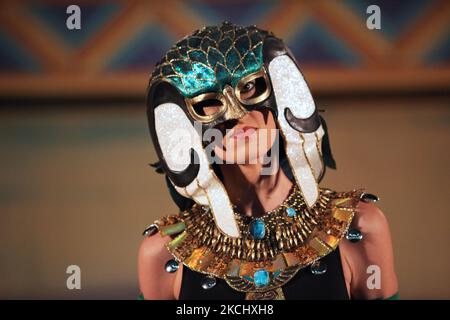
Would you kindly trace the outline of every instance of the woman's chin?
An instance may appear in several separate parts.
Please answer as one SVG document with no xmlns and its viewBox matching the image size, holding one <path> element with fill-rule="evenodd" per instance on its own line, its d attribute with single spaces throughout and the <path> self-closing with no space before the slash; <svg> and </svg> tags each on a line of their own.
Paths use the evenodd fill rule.
<svg viewBox="0 0 450 320">
<path fill-rule="evenodd" d="M 258 164 L 260 159 L 257 152 L 249 152 L 246 150 L 242 150 L 241 153 L 238 149 L 238 152 L 234 153 L 235 152 L 225 152 L 222 157 L 218 157 L 218 159 L 222 160 L 223 163 L 230 164 L 247 165 L 251 165 Z"/>
</svg>

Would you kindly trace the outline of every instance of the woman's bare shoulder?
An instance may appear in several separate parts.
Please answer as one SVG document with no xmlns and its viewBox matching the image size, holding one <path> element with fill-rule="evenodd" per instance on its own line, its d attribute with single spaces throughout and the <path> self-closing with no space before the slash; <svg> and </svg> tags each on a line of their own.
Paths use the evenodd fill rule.
<svg viewBox="0 0 450 320">
<path fill-rule="evenodd" d="M 174 294 L 173 287 L 176 273 L 167 273 L 165 270 L 165 265 L 168 260 L 172 259 L 172 256 L 165 246 L 170 239 L 170 237 L 162 237 L 158 232 L 157 234 L 144 238 L 140 246 L 138 256 L 138 265 L 139 283 L 140 289 L 145 299 L 174 299 Z"/>
<path fill-rule="evenodd" d="M 153 234 L 155 235 L 145 237 L 141 243 L 139 250 L 139 257 L 145 260 L 153 261 L 155 259 L 162 258 L 166 258 L 171 256 L 167 249 L 164 246 L 170 241 L 170 237 L 162 237 L 159 233 Z"/>
<path fill-rule="evenodd" d="M 351 229 L 355 229 L 361 232 L 362 236 L 362 240 L 358 242 L 354 243 L 344 239 L 341 244 L 345 258 L 348 263 L 351 270 L 351 286 L 352 296 L 356 298 L 368 299 L 375 298 L 385 298 L 391 296 L 398 291 L 397 280 L 394 268 L 394 259 L 391 235 L 388 221 L 384 213 L 374 204 L 361 201 L 358 204 L 356 213 L 351 225 Z"/>
<path fill-rule="evenodd" d="M 351 227 L 355 227 L 365 235 L 372 238 L 375 234 L 377 241 L 387 240 L 385 236 L 389 235 L 389 224 L 387 219 L 385 215 L 380 208 L 373 203 L 360 201 L 357 207 L 357 212 L 355 216 Z"/>
</svg>

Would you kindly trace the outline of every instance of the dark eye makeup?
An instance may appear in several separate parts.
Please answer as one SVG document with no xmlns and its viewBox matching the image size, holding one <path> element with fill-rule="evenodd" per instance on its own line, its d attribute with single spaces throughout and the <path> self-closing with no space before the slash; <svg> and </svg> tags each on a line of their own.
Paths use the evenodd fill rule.
<svg viewBox="0 0 450 320">
<path fill-rule="evenodd" d="M 244 85 L 242 87 L 239 93 L 240 97 L 240 100 L 245 101 L 251 99 L 257 98 L 263 94 L 267 91 L 267 87 L 266 80 L 262 77 L 258 77 L 248 82 Z"/>
</svg>

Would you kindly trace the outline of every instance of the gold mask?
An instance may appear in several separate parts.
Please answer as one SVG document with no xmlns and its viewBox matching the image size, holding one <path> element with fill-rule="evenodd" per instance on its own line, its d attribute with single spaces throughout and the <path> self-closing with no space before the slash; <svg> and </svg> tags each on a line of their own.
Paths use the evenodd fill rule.
<svg viewBox="0 0 450 320">
<path fill-rule="evenodd" d="M 249 111 L 244 107 L 260 103 L 269 97 L 271 93 L 271 87 L 269 79 L 264 68 L 259 71 L 244 77 L 238 82 L 234 89 L 230 85 L 225 86 L 222 93 L 212 92 L 201 94 L 192 98 L 185 98 L 187 109 L 192 118 L 203 123 L 208 123 L 217 120 L 225 121 L 233 119 L 240 119 Z M 248 84 L 253 84 L 255 91 L 252 96 L 243 98 L 243 94 Z M 207 107 L 212 105 L 214 107 Z M 208 112 L 205 111 L 207 108 Z"/>
</svg>

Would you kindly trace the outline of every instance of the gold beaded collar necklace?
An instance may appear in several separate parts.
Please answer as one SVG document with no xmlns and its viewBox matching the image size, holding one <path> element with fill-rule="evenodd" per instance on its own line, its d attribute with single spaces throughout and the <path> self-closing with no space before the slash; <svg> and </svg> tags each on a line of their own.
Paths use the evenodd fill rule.
<svg viewBox="0 0 450 320">
<path fill-rule="evenodd" d="M 233 289 L 247 293 L 246 299 L 283 298 L 281 287 L 291 279 L 300 269 L 313 263 L 336 249 L 341 238 L 346 234 L 362 192 L 354 190 L 350 192 L 340 193 L 325 189 L 320 189 L 320 197 L 312 209 L 306 206 L 299 189 L 295 184 L 290 194 L 280 206 L 260 217 L 247 217 L 235 212 L 242 234 L 242 238 L 231 238 L 221 232 L 216 226 L 209 207 L 195 205 L 190 209 L 175 215 L 167 216 L 154 222 L 162 236 L 169 235 L 173 238 L 166 246 L 176 260 L 192 270 L 225 280 Z"/>
</svg>

